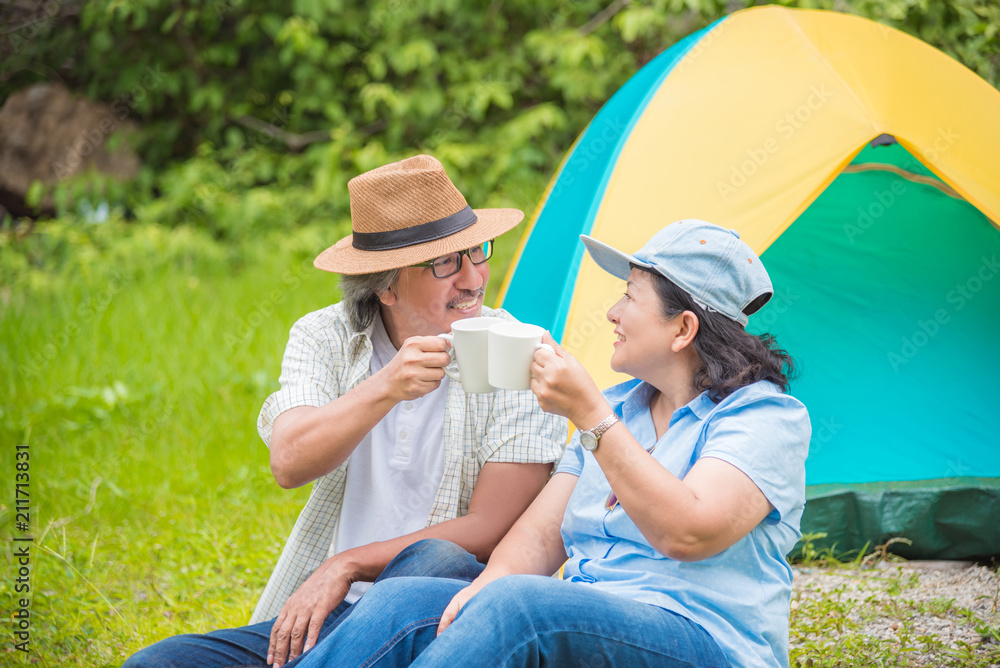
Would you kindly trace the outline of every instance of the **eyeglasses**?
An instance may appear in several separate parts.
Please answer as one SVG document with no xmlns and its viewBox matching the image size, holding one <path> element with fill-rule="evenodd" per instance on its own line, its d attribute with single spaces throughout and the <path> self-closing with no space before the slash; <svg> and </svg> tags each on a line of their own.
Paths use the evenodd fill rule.
<svg viewBox="0 0 1000 668">
<path fill-rule="evenodd" d="M 411 265 L 415 267 L 430 267 L 434 276 L 438 278 L 446 278 L 458 273 L 461 269 L 463 255 L 467 255 L 473 265 L 480 265 L 491 258 L 493 250 L 493 241 L 491 240 L 474 247 L 442 256 L 427 262 L 423 262 Z"/>
</svg>

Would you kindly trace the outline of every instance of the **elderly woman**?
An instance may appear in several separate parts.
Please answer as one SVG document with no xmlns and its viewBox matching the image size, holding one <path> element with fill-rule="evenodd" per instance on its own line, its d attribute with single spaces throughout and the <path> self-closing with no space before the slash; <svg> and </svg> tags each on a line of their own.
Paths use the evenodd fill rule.
<svg viewBox="0 0 1000 668">
<path fill-rule="evenodd" d="M 484 571 L 472 583 L 432 578 L 398 578 L 377 584 L 337 632 L 342 639 L 328 644 L 330 651 L 303 655 L 300 666 L 562 666 L 786 666 L 792 573 L 785 558 L 800 536 L 799 525 L 804 505 L 804 464 L 811 432 L 806 407 L 786 393 L 791 360 L 769 336 L 754 336 L 743 330 L 748 318 L 770 298 L 773 287 L 759 259 L 734 231 L 693 219 L 668 225 L 632 256 L 583 236 L 588 252 L 604 270 L 627 281 L 626 292 L 607 314 L 617 336 L 610 366 L 635 378 L 601 393 L 580 363 L 558 346 L 535 353 L 532 388 L 544 410 L 566 416 L 579 428 L 548 485 L 497 547 Z M 546 578 L 564 564 L 562 579 Z"/>
</svg>

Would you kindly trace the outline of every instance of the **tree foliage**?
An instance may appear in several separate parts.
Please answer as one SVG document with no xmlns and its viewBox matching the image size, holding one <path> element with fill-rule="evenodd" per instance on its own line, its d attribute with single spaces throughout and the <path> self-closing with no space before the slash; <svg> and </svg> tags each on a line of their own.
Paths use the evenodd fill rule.
<svg viewBox="0 0 1000 668">
<path fill-rule="evenodd" d="M 346 180 L 359 172 L 422 150 L 440 157 L 473 206 L 516 206 L 530 210 L 567 149 L 603 103 L 643 64 L 685 35 L 744 5 L 740 0 L 558 0 L 424 1 L 292 0 L 286 4 L 256 0 L 96 0 L 60 3 L 50 0 L 20 26 L 9 26 L 0 46 L 4 51 L 0 96 L 41 78 L 63 80 L 74 92 L 112 103 L 143 125 L 138 148 L 146 166 L 141 179 L 124 190 L 106 190 L 104 196 L 141 218 L 172 224 L 184 221 L 207 227 L 220 237 L 312 221 L 344 222 L 348 215 Z M 909 32 L 949 53 L 995 85 L 1000 81 L 1000 6 L 990 0 L 785 0 L 787 6 L 834 9 L 866 16 Z"/>
</svg>

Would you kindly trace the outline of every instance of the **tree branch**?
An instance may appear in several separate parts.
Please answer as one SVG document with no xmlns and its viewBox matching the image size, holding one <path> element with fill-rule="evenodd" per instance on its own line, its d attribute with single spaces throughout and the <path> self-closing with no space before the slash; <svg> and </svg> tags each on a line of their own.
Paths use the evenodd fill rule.
<svg viewBox="0 0 1000 668">
<path fill-rule="evenodd" d="M 284 143 L 293 151 L 300 151 L 307 146 L 314 143 L 330 140 L 330 131 L 313 131 L 301 134 L 292 133 L 272 124 L 253 117 L 244 115 L 234 119 L 236 123 L 253 130 L 261 132 Z"/>
<path fill-rule="evenodd" d="M 578 30 L 582 36 L 586 36 L 598 28 L 620 11 L 626 6 L 631 3 L 631 0 L 616 0 L 596 15 Z"/>
</svg>

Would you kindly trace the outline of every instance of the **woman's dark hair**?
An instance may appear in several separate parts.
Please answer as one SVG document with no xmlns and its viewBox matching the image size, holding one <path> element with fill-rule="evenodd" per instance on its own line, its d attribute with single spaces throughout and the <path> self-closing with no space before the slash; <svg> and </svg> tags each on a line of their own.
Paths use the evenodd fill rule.
<svg viewBox="0 0 1000 668">
<path fill-rule="evenodd" d="M 702 363 L 694 378 L 695 389 L 702 391 L 707 390 L 711 399 L 716 403 L 740 388 L 762 380 L 771 381 L 787 394 L 789 387 L 789 379 L 793 373 L 793 361 L 787 352 L 777 346 L 775 338 L 771 334 L 751 335 L 737 322 L 720 313 L 701 308 L 686 291 L 660 274 L 645 270 L 653 279 L 655 290 L 660 300 L 664 317 L 670 319 L 688 309 L 698 315 L 699 329 L 692 343 Z"/>
</svg>

